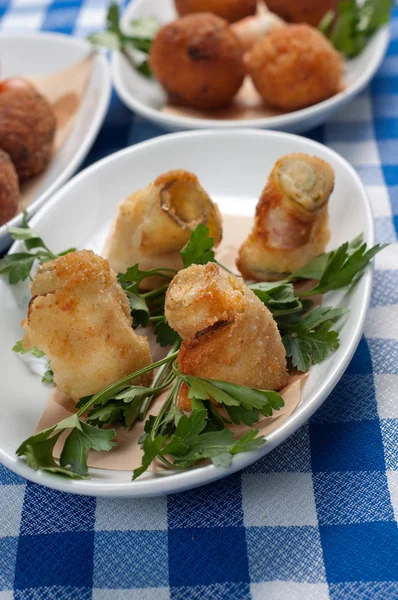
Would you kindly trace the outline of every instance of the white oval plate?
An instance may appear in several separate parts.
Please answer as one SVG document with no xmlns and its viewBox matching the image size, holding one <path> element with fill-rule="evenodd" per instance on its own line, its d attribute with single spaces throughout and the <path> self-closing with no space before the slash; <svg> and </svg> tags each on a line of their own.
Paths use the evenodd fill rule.
<svg viewBox="0 0 398 600">
<path fill-rule="evenodd" d="M 363 232 L 367 243 L 373 244 L 373 221 L 366 193 L 355 170 L 335 152 L 313 141 L 284 133 L 245 130 L 224 132 L 188 132 L 164 136 L 126 149 L 109 156 L 79 174 L 52 197 L 31 222 L 49 246 L 57 252 L 72 246 L 100 251 L 119 200 L 145 185 L 161 173 L 171 169 L 183 168 L 195 172 L 204 187 L 218 203 L 222 212 L 237 215 L 253 215 L 257 200 L 274 162 L 280 157 L 291 152 L 304 152 L 318 156 L 330 162 L 336 173 L 336 184 L 330 203 L 331 249 Z M 155 476 L 148 473 L 133 483 L 129 471 L 90 470 L 91 480 L 67 480 L 31 470 L 23 461 L 16 458 L 15 451 L 22 440 L 32 434 L 43 411 L 49 393 L 38 376 L 33 374 L 11 350 L 14 343 L 22 337 L 21 321 L 25 316 L 30 295 L 28 285 L 9 286 L 5 279 L 0 279 L 0 394 L 0 461 L 14 471 L 30 480 L 58 489 L 75 493 L 104 496 L 150 496 L 176 492 L 204 484 L 228 475 L 250 464 L 277 446 L 302 425 L 322 403 L 336 384 L 347 366 L 358 344 L 363 328 L 371 290 L 372 272 L 369 268 L 351 294 L 335 293 L 328 295 L 326 302 L 351 308 L 351 314 L 341 332 L 341 347 L 329 359 L 314 367 L 304 385 L 301 405 L 283 425 L 268 436 L 268 442 L 260 451 L 236 455 L 230 467 L 221 469 L 211 465 L 188 471 Z M 21 248 L 16 242 L 12 248 L 13 253 Z"/>
<path fill-rule="evenodd" d="M 27 208 L 30 215 L 37 211 L 61 185 L 73 175 L 89 152 L 103 122 L 109 104 L 111 89 L 111 80 L 107 60 L 103 54 L 97 54 L 94 58 L 92 72 L 81 104 L 68 138 L 54 157 L 46 171 L 44 178 L 33 199 Z M 45 75 L 55 73 L 73 65 L 87 56 L 92 48 L 88 43 L 66 35 L 42 32 L 35 34 L 0 34 L 1 77 Z M 7 231 L 7 226 L 18 226 L 22 220 L 22 215 L 18 215 L 0 228 L 0 251 L 8 246 L 10 241 Z"/>
<path fill-rule="evenodd" d="M 360 55 L 354 59 L 346 62 L 345 79 L 347 86 L 345 90 L 329 99 L 310 107 L 283 115 L 256 119 L 235 120 L 203 119 L 170 115 L 160 111 L 166 102 L 165 93 L 157 82 L 149 80 L 133 70 L 124 57 L 116 51 L 112 53 L 111 69 L 115 88 L 122 101 L 132 110 L 168 131 L 175 131 L 192 129 L 220 128 L 225 129 L 250 127 L 300 133 L 322 124 L 351 99 L 361 92 L 376 73 L 385 55 L 389 40 L 389 29 L 386 25 L 377 32 Z M 128 29 L 130 20 L 155 15 L 164 25 L 177 17 L 173 0 L 135 0 L 127 6 L 122 19 L 122 28 Z"/>
</svg>

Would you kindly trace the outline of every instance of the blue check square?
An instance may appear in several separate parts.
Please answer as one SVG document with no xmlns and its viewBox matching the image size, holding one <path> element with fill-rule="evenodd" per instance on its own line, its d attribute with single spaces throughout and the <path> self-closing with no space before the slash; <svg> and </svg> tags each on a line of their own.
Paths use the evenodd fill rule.
<svg viewBox="0 0 398 600">
<path fill-rule="evenodd" d="M 319 524 L 324 525 L 343 524 L 378 521 L 394 521 L 394 516 L 386 474 L 378 471 L 361 471 L 357 472 L 326 472 L 313 474 L 313 484 Z"/>
<path fill-rule="evenodd" d="M 310 424 L 311 455 L 313 471 L 385 471 L 385 465 L 382 441 L 379 421 L 361 421 L 333 424 Z"/>
<path fill-rule="evenodd" d="M 348 525 L 323 525 L 319 527 L 328 582 L 371 581 L 398 581 L 398 530 L 395 522 L 374 522 Z"/>
<path fill-rule="evenodd" d="M 94 572 L 93 586 L 97 588 L 120 589 L 156 587 L 168 586 L 167 531 L 100 531 L 95 533 Z"/>
<path fill-rule="evenodd" d="M 79 532 L 55 533 L 43 535 L 25 535 L 19 537 L 15 579 L 15 588 L 19 589 L 52 586 L 61 586 L 84 587 L 92 585 L 93 565 L 94 532 Z"/>
<path fill-rule="evenodd" d="M 169 529 L 169 570 L 170 586 L 175 587 L 208 585 L 227 582 L 234 583 L 249 582 L 245 529 L 236 527 Z"/>
<path fill-rule="evenodd" d="M 241 475 L 239 474 L 221 480 L 213 484 L 175 495 L 169 498 L 168 507 L 168 523 L 170 528 L 176 528 L 185 527 L 189 528 L 198 527 L 243 527 L 242 497 L 241 490 Z"/>
<path fill-rule="evenodd" d="M 204 586 L 186 587 L 172 587 L 170 590 L 170 600 L 238 600 L 252 600 L 249 583 L 235 583 L 225 582 L 227 583 L 213 584 Z"/>
<path fill-rule="evenodd" d="M 36 484 L 27 483 L 21 522 L 21 535 L 30 535 L 74 531 L 90 531 L 94 529 L 95 511 L 95 498 L 59 492 Z"/>
</svg>

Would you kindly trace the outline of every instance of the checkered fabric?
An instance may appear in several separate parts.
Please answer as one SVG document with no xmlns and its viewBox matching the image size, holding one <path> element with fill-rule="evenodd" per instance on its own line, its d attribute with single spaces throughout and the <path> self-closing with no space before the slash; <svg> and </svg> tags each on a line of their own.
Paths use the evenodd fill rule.
<svg viewBox="0 0 398 600">
<path fill-rule="evenodd" d="M 374 211 L 378 241 L 391 243 L 390 247 L 377 257 L 374 290 L 363 339 L 345 375 L 324 405 L 304 427 L 270 454 L 238 474 L 202 488 L 166 498 L 121 500 L 86 498 L 53 491 L 27 482 L 0 465 L 0 599 L 119 600 L 250 600 L 398 600 L 398 586 L 398 288 L 398 8 L 392 23 L 392 39 L 386 60 L 370 87 L 324 126 L 307 134 L 335 149 L 354 165 L 366 186 Z M 50 30 L 81 36 L 103 27 L 107 0 L 14 0 L 10 3 L 0 0 L 0 28 L 4 31 Z M 162 134 L 161 130 L 135 116 L 114 95 L 106 121 L 84 166 L 125 146 Z"/>
</svg>

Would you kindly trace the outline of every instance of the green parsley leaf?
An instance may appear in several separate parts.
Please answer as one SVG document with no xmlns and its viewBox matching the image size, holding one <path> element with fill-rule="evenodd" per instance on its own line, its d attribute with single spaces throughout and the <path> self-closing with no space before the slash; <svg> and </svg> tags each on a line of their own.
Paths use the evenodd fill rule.
<svg viewBox="0 0 398 600">
<path fill-rule="evenodd" d="M 300 334 L 285 334 L 282 339 L 285 347 L 287 356 L 292 358 L 292 363 L 300 372 L 306 372 L 310 368 L 311 364 L 316 364 L 322 361 L 329 355 L 339 348 L 338 332 L 331 330 L 332 322 L 325 322 L 320 328 Z"/>
<path fill-rule="evenodd" d="M 330 15 L 325 15 L 324 19 L 321 21 L 320 28 L 328 37 L 337 50 L 344 54 L 347 58 L 351 58 L 359 54 L 366 45 L 371 37 L 377 29 L 388 22 L 390 18 L 390 13 L 393 6 L 392 0 L 364 0 L 362 3 L 355 0 L 340 0 L 338 6 L 337 13 L 337 17 L 334 22 Z"/>
<path fill-rule="evenodd" d="M 86 474 L 88 470 L 87 461 L 88 454 L 90 449 L 98 451 L 109 451 L 115 444 L 112 440 L 115 436 L 115 430 L 105 430 L 95 427 L 77 419 L 77 423 L 66 439 L 64 445 L 60 458 L 60 465 L 63 467 L 70 465 L 72 471 L 78 474 Z"/>
<path fill-rule="evenodd" d="M 306 296 L 311 296 L 317 294 L 323 294 L 329 291 L 345 288 L 355 285 L 362 275 L 365 269 L 376 254 L 389 245 L 387 244 L 378 244 L 368 250 L 366 244 L 363 244 L 357 249 L 352 252 L 347 242 L 329 254 L 325 269 L 321 276 L 318 284 L 313 289 L 301 295 Z"/>
<path fill-rule="evenodd" d="M 247 433 L 235 442 L 231 450 L 231 454 L 236 454 L 242 452 L 251 451 L 256 450 L 264 446 L 265 442 L 265 438 L 256 430 L 252 430 Z"/>
<path fill-rule="evenodd" d="M 209 235 L 209 228 L 202 223 L 201 222 L 191 234 L 190 239 L 181 251 L 181 254 L 184 266 L 186 268 L 193 264 L 205 264 L 209 262 L 215 262 L 215 255 L 212 249 L 214 246 L 214 238 Z"/>
<path fill-rule="evenodd" d="M 261 282 L 248 285 L 254 293 L 276 317 L 277 316 L 299 312 L 302 310 L 302 303 L 299 297 L 295 294 L 294 289 L 292 284 L 287 282 L 280 282 L 276 283 L 266 282 Z"/>
<path fill-rule="evenodd" d="M 143 18 L 137 19 L 132 20 L 130 24 L 130 30 L 132 35 L 136 37 L 140 37 L 146 39 L 153 39 L 160 28 L 161 24 L 159 20 L 156 17 L 151 16 Z"/>
<path fill-rule="evenodd" d="M 138 263 L 128 268 L 126 272 L 118 275 L 118 279 L 119 283 L 134 283 L 138 285 L 147 278 L 156 276 L 157 277 L 161 277 L 167 280 L 171 280 L 172 278 L 177 272 L 176 270 L 167 268 L 163 269 L 141 270 Z"/>
<path fill-rule="evenodd" d="M 54 376 L 53 372 L 50 368 L 46 370 L 42 377 L 42 382 L 46 384 L 53 384 L 54 382 Z"/>
<path fill-rule="evenodd" d="M 30 353 L 37 358 L 41 358 L 45 356 L 45 353 L 37 348 L 36 346 L 31 346 L 30 348 L 26 348 L 23 346 L 23 342 L 24 341 L 20 340 L 13 346 L 12 350 L 17 353 L 22 354 Z"/>
<path fill-rule="evenodd" d="M 134 470 L 132 479 L 135 480 L 142 474 L 146 471 L 156 457 L 162 453 L 162 449 L 166 438 L 162 436 L 157 436 L 153 441 L 148 435 L 143 442 L 143 452 L 142 465 Z"/>
<path fill-rule="evenodd" d="M 167 321 L 165 315 L 162 319 L 155 322 L 154 332 L 156 336 L 156 340 L 159 345 L 163 347 L 169 345 L 173 345 L 179 338 L 178 334 L 170 327 Z"/>
</svg>

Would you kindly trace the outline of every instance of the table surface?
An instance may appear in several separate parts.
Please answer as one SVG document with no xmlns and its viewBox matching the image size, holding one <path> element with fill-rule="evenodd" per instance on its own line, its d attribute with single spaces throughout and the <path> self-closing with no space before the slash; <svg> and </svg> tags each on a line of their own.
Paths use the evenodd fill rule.
<svg viewBox="0 0 398 600">
<path fill-rule="evenodd" d="M 388 242 L 392 245 L 377 257 L 373 295 L 364 334 L 358 349 L 343 378 L 319 411 L 289 441 L 240 473 L 197 490 L 162 498 L 121 500 L 80 497 L 54 491 L 25 481 L 0 465 L 0 600 L 16 599 L 123 600 L 214 600 L 266 600 L 397 600 L 398 594 L 398 279 L 398 12 L 395 8 L 389 53 L 370 87 L 324 126 L 309 132 L 308 136 L 332 147 L 354 165 L 367 188 L 374 212 L 378 242 Z M 0 31 L 52 30 L 82 37 L 103 26 L 108 0 L 15 0 L 9 2 L 0 1 Z M 129 145 L 164 133 L 127 110 L 114 94 L 105 123 L 83 168 L 104 156 Z"/>
</svg>

